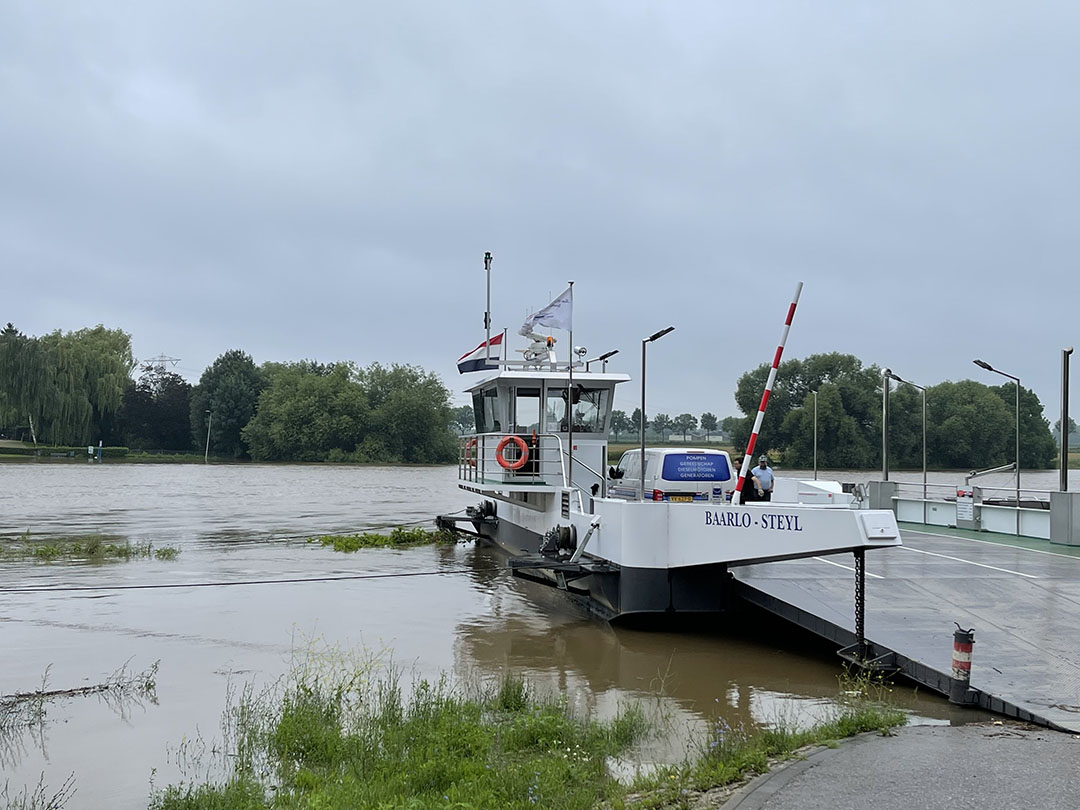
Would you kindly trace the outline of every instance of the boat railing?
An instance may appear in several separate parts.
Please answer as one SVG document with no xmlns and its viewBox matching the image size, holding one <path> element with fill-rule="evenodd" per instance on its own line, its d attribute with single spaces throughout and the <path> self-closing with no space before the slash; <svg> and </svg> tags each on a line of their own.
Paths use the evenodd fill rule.
<svg viewBox="0 0 1080 810">
<path fill-rule="evenodd" d="M 562 438 L 556 434 L 512 433 L 499 432 L 464 435 L 459 437 L 458 476 L 461 481 L 479 484 L 496 484 L 519 487 L 566 486 L 567 472 Z M 520 453 L 521 444 L 515 438 L 525 445 L 526 453 Z M 500 446 L 504 464 L 499 464 Z M 575 458 L 575 464 L 582 463 Z"/>
<path fill-rule="evenodd" d="M 919 482 L 896 482 L 897 492 L 897 497 L 902 497 L 907 499 L 920 498 L 924 500 L 943 501 L 955 501 L 957 489 L 956 484 L 925 483 Z"/>
<path fill-rule="evenodd" d="M 955 527 L 1049 539 L 1050 533 L 1050 491 L 1026 488 L 1006 487 L 977 486 L 966 482 L 962 484 L 938 484 L 915 482 L 889 482 L 894 486 L 891 501 L 898 520 L 936 526 Z"/>
</svg>

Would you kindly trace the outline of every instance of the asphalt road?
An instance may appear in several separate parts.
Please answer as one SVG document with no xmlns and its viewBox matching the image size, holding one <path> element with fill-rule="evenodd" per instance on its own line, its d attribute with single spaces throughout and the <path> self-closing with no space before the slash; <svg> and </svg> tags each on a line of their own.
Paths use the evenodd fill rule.
<svg viewBox="0 0 1080 810">
<path fill-rule="evenodd" d="M 724 810 L 862 810 L 869 808 L 924 810 L 971 808 L 981 810 L 1018 810 L 1023 807 L 1044 810 L 1077 810 L 1080 806 L 1080 736 L 1009 722 L 960 726 L 919 726 L 900 729 L 896 736 L 864 735 L 841 744 L 838 748 L 816 751 L 805 760 L 795 761 L 749 783 L 724 805 Z"/>
</svg>

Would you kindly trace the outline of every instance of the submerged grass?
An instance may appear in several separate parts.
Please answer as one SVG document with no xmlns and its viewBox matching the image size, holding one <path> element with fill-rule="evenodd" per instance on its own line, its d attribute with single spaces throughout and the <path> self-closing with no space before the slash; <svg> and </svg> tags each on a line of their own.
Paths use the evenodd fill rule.
<svg viewBox="0 0 1080 810">
<path fill-rule="evenodd" d="M 28 530 L 17 539 L 0 542 L 0 559 L 31 559 L 42 562 L 51 562 L 62 559 L 69 560 L 80 559 L 90 561 L 103 561 L 109 559 L 129 560 L 139 558 L 154 557 L 161 560 L 173 560 L 180 552 L 178 548 L 167 546 L 155 548 L 150 541 L 132 543 L 130 540 L 101 534 L 94 534 L 73 538 L 54 538 L 39 540 L 33 539 Z"/>
<path fill-rule="evenodd" d="M 612 803 L 612 808 L 681 808 L 693 806 L 703 793 L 717 794 L 715 806 L 748 779 L 767 772 L 778 763 L 798 756 L 807 748 L 818 746 L 835 746 L 839 740 L 868 732 L 890 735 L 895 728 L 906 724 L 906 714 L 889 703 L 890 686 L 884 679 L 848 671 L 840 680 L 841 692 L 828 718 L 812 727 L 800 727 L 790 719 L 780 718 L 762 727 L 731 726 L 722 718 L 713 722 L 698 754 L 682 766 L 663 768 L 636 781 L 630 794 L 623 800 Z"/>
<path fill-rule="evenodd" d="M 295 674 L 272 700 L 245 695 L 227 715 L 226 737 L 233 771 L 223 782 L 172 786 L 153 794 L 150 806 L 156 810 L 287 808 L 589 808 L 620 793 L 620 785 L 607 773 L 606 758 L 625 748 L 646 729 L 641 710 L 629 707 L 608 723 L 575 716 L 564 700 L 539 697 L 523 681 L 511 678 L 488 687 L 451 685 L 447 680 L 416 683 L 406 699 L 395 677 L 370 680 L 365 673 L 340 672 L 330 679 Z"/>
<path fill-rule="evenodd" d="M 468 808 L 472 809 L 531 808 L 690 808 L 706 792 L 711 798 L 811 746 L 868 731 L 887 732 L 906 721 L 903 713 L 879 701 L 884 692 L 868 680 L 847 682 L 832 717 L 806 730 L 781 721 L 762 728 L 732 728 L 721 720 L 714 723 L 697 751 L 682 765 L 663 768 L 626 786 L 609 774 L 608 761 L 653 732 L 640 705 L 627 706 L 607 723 L 573 713 L 564 697 L 542 697 L 515 676 L 487 685 L 454 686 L 447 680 L 416 683 L 406 699 L 395 677 L 370 678 L 370 672 L 340 670 L 331 676 L 309 667 L 293 673 L 278 689 L 255 698 L 249 689 L 226 713 L 224 760 L 229 763 L 226 778 L 170 786 L 152 793 L 151 810 L 243 810 L 309 808 Z"/>
<path fill-rule="evenodd" d="M 443 529 L 429 531 L 421 527 L 410 528 L 396 527 L 389 534 L 369 533 L 360 533 L 348 535 L 325 535 L 308 539 L 309 543 L 319 543 L 323 546 L 332 546 L 335 551 L 352 552 L 367 548 L 400 548 L 436 544 L 449 544 L 456 543 L 458 539 L 454 533 Z"/>
</svg>

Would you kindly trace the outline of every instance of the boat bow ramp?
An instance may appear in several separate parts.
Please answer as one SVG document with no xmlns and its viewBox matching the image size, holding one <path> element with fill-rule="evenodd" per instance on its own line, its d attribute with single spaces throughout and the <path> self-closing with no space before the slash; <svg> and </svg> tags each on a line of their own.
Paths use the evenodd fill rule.
<svg viewBox="0 0 1080 810">
<path fill-rule="evenodd" d="M 958 626 L 974 629 L 970 687 L 965 702 L 998 713 L 1065 731 L 1080 732 L 1080 549 L 980 532 L 901 526 L 903 545 L 867 556 L 865 564 L 865 646 L 860 657 L 875 662 L 875 668 L 901 673 L 933 690 L 948 695 L 952 683 L 953 635 Z M 852 585 L 855 566 L 850 555 L 836 555 L 732 568 L 738 594 L 747 601 L 799 625 L 849 650 L 857 644 L 855 621 L 858 588 Z"/>
</svg>

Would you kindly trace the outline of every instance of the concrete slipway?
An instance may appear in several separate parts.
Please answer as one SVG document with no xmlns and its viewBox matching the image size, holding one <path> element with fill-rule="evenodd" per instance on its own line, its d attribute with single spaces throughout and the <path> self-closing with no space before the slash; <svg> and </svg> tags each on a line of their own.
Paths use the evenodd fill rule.
<svg viewBox="0 0 1080 810">
<path fill-rule="evenodd" d="M 975 630 L 971 685 L 978 705 L 996 712 L 1062 730 L 1080 732 L 1080 549 L 1042 541 L 978 532 L 901 525 L 904 546 L 866 554 L 865 623 L 872 658 L 882 654 L 883 660 L 932 689 L 948 693 L 954 623 Z M 732 568 L 741 597 L 844 646 L 854 642 L 855 561 L 846 555 Z"/>
</svg>

